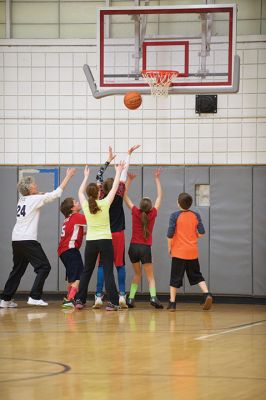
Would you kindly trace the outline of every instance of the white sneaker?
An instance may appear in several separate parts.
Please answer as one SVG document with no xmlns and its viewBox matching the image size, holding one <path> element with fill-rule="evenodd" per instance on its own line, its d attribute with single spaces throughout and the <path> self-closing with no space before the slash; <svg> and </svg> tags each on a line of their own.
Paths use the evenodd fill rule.
<svg viewBox="0 0 266 400">
<path fill-rule="evenodd" d="M 98 309 L 102 307 L 103 305 L 102 297 L 96 296 L 95 294 L 95 304 L 91 307 L 94 309 Z"/>
<path fill-rule="evenodd" d="M 48 306 L 48 303 L 43 301 L 42 299 L 39 300 L 33 299 L 30 297 L 29 296 L 27 303 L 27 304 L 31 305 L 42 306 Z"/>
<path fill-rule="evenodd" d="M 119 304 L 121 308 L 128 308 L 127 304 L 126 303 L 126 296 L 120 295 L 119 296 Z"/>
<path fill-rule="evenodd" d="M 17 304 L 11 300 L 9 301 L 1 300 L 0 305 L 1 308 L 16 308 L 17 306 Z"/>
</svg>

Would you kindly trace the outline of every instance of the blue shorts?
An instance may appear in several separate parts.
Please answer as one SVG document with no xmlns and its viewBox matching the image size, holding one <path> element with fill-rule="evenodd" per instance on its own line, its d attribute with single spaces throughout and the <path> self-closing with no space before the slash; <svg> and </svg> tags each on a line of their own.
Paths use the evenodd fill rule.
<svg viewBox="0 0 266 400">
<path fill-rule="evenodd" d="M 81 255 L 78 249 L 74 248 L 73 248 L 63 252 L 60 256 L 60 258 L 64 265 L 66 269 L 66 277 L 68 282 L 70 283 L 80 279 L 80 277 L 84 267 Z"/>
</svg>

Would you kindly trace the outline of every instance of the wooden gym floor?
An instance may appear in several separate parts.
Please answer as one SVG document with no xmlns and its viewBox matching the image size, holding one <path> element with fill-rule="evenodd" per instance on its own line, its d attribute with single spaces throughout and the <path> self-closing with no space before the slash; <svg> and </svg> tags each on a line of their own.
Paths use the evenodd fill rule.
<svg viewBox="0 0 266 400">
<path fill-rule="evenodd" d="M 266 308 L 262 305 L 233 305 L 215 304 L 210 311 L 202 311 L 199 304 L 179 304 L 175 313 L 164 310 L 155 310 L 147 303 L 137 303 L 137 309 L 114 312 L 109 312 L 87 308 L 81 311 L 63 311 L 59 302 L 50 302 L 47 308 L 28 307 L 24 302 L 19 302 L 19 309 L 0 309 L 0 336 L 1 344 L 0 361 L 0 398 L 4 400 L 26 399 L 47 400 L 54 399 L 91 400 L 152 400 L 175 399 L 186 400 L 265 399 L 266 387 Z"/>
</svg>

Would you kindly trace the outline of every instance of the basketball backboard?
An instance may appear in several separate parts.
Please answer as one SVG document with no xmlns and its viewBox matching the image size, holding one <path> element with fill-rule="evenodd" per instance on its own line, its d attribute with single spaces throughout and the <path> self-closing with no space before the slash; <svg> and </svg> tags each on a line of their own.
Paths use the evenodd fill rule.
<svg viewBox="0 0 266 400">
<path fill-rule="evenodd" d="M 237 92 L 239 85 L 239 59 L 236 55 L 236 15 L 237 9 L 235 4 L 221 5 L 178 6 L 158 6 L 114 7 L 102 8 L 98 10 L 98 68 L 95 72 L 95 82 L 100 91 L 111 94 L 123 93 L 129 89 L 136 90 L 143 94 L 149 94 L 150 90 L 146 81 L 142 76 L 142 70 L 175 70 L 179 72 L 178 77 L 174 78 L 169 94 L 182 93 L 204 93 Z M 91 73 L 90 69 L 84 66 L 87 78 Z"/>
</svg>

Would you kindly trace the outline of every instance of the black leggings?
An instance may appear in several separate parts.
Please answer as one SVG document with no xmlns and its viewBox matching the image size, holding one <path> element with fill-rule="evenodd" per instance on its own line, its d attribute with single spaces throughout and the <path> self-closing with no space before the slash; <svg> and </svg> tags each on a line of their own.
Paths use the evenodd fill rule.
<svg viewBox="0 0 266 400">
<path fill-rule="evenodd" d="M 117 305 L 119 304 L 119 298 L 115 282 L 113 271 L 113 263 L 114 257 L 113 250 L 112 239 L 102 239 L 100 240 L 92 240 L 86 241 L 84 270 L 83 271 L 80 278 L 79 290 L 76 296 L 76 298 L 80 300 L 84 303 L 86 302 L 89 283 L 96 264 L 97 259 L 99 254 L 101 259 L 104 271 L 105 286 L 108 298 L 108 299 L 112 304 Z"/>
</svg>

